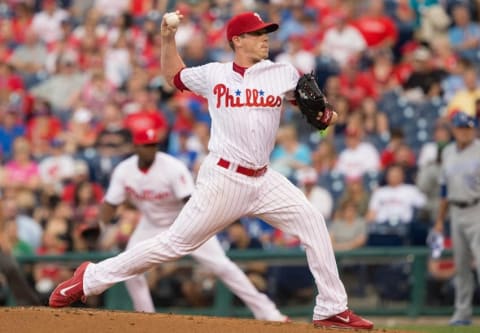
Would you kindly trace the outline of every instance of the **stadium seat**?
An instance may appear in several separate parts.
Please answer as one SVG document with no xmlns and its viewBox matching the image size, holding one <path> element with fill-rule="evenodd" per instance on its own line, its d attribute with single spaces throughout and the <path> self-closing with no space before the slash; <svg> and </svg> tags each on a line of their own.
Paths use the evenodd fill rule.
<svg viewBox="0 0 480 333">
<path fill-rule="evenodd" d="M 317 184 L 328 190 L 332 196 L 334 202 L 337 202 L 343 193 L 345 188 L 345 180 L 344 176 L 340 173 L 335 171 L 333 171 L 325 175 L 320 176 L 318 180 Z"/>
<path fill-rule="evenodd" d="M 381 173 L 379 172 L 372 171 L 365 173 L 363 176 L 363 182 L 365 189 L 369 192 L 371 192 L 379 186 L 380 181 L 381 177 Z"/>
</svg>

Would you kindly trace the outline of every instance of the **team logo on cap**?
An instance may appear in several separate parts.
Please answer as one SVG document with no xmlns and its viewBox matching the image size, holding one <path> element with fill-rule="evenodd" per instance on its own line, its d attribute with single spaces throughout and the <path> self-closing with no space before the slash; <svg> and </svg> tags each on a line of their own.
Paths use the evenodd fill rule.
<svg viewBox="0 0 480 333">
<path fill-rule="evenodd" d="M 258 18 L 259 21 L 263 23 L 263 21 L 261 17 L 258 13 L 254 12 L 253 15 Z"/>
</svg>

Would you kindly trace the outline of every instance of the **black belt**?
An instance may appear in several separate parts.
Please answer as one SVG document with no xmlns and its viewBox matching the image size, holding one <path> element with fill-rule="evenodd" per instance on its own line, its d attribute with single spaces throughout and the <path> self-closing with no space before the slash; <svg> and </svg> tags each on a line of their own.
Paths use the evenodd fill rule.
<svg viewBox="0 0 480 333">
<path fill-rule="evenodd" d="M 477 198 L 470 201 L 460 201 L 450 200 L 449 203 L 450 204 L 462 209 L 470 207 L 476 205 L 480 202 L 480 198 Z"/>
</svg>

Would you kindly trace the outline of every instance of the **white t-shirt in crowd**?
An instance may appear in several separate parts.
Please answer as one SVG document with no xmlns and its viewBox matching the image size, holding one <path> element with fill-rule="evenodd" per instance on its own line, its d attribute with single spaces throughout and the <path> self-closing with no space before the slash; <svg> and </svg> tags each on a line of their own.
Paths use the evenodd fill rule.
<svg viewBox="0 0 480 333">
<path fill-rule="evenodd" d="M 340 32 L 335 26 L 326 30 L 321 46 L 322 54 L 326 55 L 332 58 L 342 67 L 346 64 L 350 57 L 366 49 L 367 45 L 361 33 L 353 26 L 347 26 Z"/>
<path fill-rule="evenodd" d="M 426 204 L 427 198 L 416 186 L 408 184 L 403 184 L 395 187 L 389 186 L 383 186 L 376 189 L 373 193 L 369 203 L 369 210 L 372 210 L 376 212 L 375 222 L 380 223 L 391 221 L 395 221 L 403 223 L 408 223 L 412 221 L 414 209 L 422 207 Z"/>
<path fill-rule="evenodd" d="M 345 148 L 340 154 L 334 169 L 348 178 L 357 178 L 363 176 L 367 172 L 376 171 L 380 171 L 380 160 L 378 151 L 373 145 L 367 142 L 361 142 L 356 148 Z"/>
</svg>

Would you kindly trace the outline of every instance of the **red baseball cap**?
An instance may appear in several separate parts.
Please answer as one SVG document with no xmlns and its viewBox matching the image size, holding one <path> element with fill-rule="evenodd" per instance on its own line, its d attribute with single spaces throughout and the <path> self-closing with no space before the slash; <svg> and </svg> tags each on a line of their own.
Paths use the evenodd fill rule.
<svg viewBox="0 0 480 333">
<path fill-rule="evenodd" d="M 244 12 L 246 13 L 239 14 L 235 16 L 228 22 L 226 32 L 228 41 L 231 41 L 234 36 L 238 36 L 245 33 L 253 32 L 264 29 L 269 33 L 277 30 L 280 26 L 276 23 L 270 23 L 264 22 L 258 13 L 252 12 Z"/>
<path fill-rule="evenodd" d="M 146 128 L 144 129 L 138 129 L 133 132 L 133 143 L 136 145 L 141 145 L 158 143 L 160 141 L 159 138 L 159 131 L 153 128 Z"/>
</svg>

